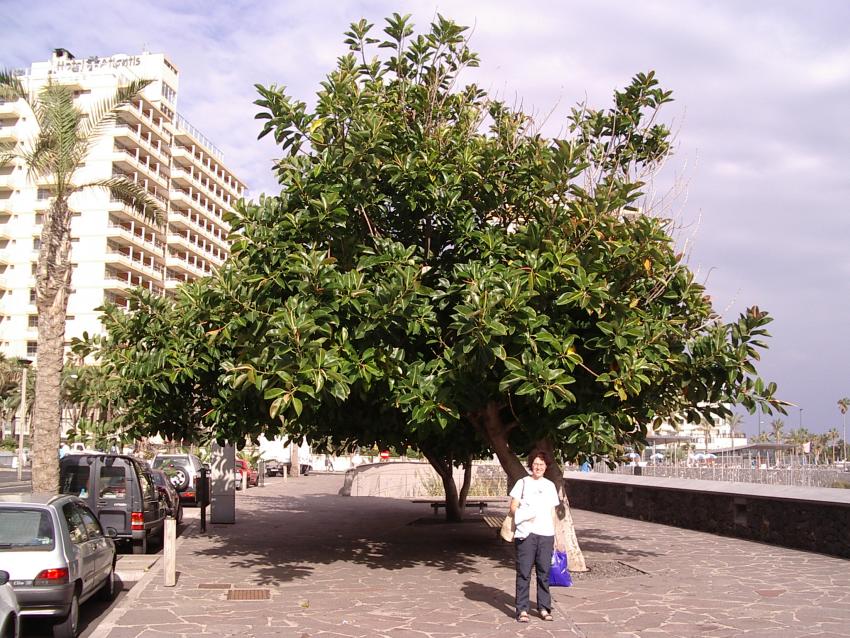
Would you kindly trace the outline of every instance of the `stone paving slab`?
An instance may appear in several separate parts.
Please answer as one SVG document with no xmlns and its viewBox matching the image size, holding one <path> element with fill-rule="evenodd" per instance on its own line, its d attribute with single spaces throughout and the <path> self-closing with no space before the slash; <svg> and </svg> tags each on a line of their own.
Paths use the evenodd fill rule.
<svg viewBox="0 0 850 638">
<path fill-rule="evenodd" d="M 661 636 L 758 636 L 850 636 L 850 561 L 580 510 L 573 512 L 579 539 L 590 566 L 619 561 L 631 568 L 624 577 L 588 575 L 570 588 L 553 588 L 556 622 L 547 623 L 534 616 L 527 626 L 513 620 L 513 550 L 482 523 L 412 525 L 432 515 L 428 506 L 399 499 L 337 496 L 342 475 L 313 475 L 296 479 L 267 479 L 266 486 L 237 494 L 238 522 L 233 525 L 211 525 L 204 536 L 191 524 L 178 544 L 178 584 L 172 588 L 164 587 L 160 560 L 91 635 L 95 638 L 238 636 L 242 638 L 274 636 L 467 638 L 481 636 L 606 637 Z M 227 600 L 228 590 L 268 589 L 269 600 Z M 198 511 L 185 510 L 191 519 Z"/>
</svg>

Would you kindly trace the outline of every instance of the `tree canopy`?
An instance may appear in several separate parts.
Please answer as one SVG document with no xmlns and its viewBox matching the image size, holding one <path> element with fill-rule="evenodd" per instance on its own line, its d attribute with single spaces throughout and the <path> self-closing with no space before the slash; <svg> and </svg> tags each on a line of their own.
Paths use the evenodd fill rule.
<svg viewBox="0 0 850 638">
<path fill-rule="evenodd" d="M 646 208 L 645 183 L 670 153 L 670 133 L 658 113 L 672 98 L 651 72 L 637 74 L 606 109 L 573 108 L 564 137 L 544 137 L 531 117 L 460 79 L 480 62 L 467 45 L 465 28 L 439 16 L 427 33 L 416 35 L 407 17 L 393 15 L 379 40 L 365 20 L 351 26 L 345 41 L 349 49 L 321 84 L 313 108 L 287 94 L 283 86 L 258 87 L 262 136 L 272 135 L 284 154 L 275 167 L 281 193 L 238 204 L 231 216 L 233 246 L 229 260 L 215 277 L 185 287 L 174 299 L 156 299 L 140 291 L 129 314 L 107 308 L 100 358 L 124 378 L 131 412 L 153 429 L 169 435 L 196 433 L 237 440 L 284 427 L 291 435 L 418 447 L 437 465 L 465 464 L 477 455 L 495 452 L 511 477 L 519 476 L 518 454 L 542 445 L 567 459 L 621 455 L 625 446 L 642 445 L 654 422 L 678 414 L 693 420 L 730 415 L 729 404 L 782 410 L 773 385 L 762 382 L 755 369 L 770 317 L 755 306 L 730 323 L 723 322 L 671 239 L 672 222 Z"/>
</svg>

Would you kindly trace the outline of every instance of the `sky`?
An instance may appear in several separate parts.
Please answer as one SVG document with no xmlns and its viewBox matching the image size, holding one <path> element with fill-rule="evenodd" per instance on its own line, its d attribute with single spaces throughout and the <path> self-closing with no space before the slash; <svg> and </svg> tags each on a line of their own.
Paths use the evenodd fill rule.
<svg viewBox="0 0 850 638">
<path fill-rule="evenodd" d="M 676 219 L 689 264 L 712 297 L 717 311 L 728 321 L 753 304 L 772 314 L 770 346 L 759 365 L 760 375 L 779 384 L 778 397 L 794 404 L 784 418 L 787 430 L 802 425 L 815 433 L 843 427 L 837 400 L 850 394 L 850 41 L 850 3 L 839 0 L 662 0 L 585 0 L 537 1 L 467 0 L 463 2 L 230 0 L 130 1 L 0 0 L 5 18 L 0 25 L 0 67 L 13 68 L 48 59 L 53 48 L 64 47 L 79 57 L 164 52 L 180 71 L 178 111 L 224 150 L 226 164 L 249 185 L 251 196 L 278 191 L 270 166 L 279 153 L 270 140 L 259 141 L 255 84 L 282 84 L 290 95 L 311 103 L 320 82 L 346 50 L 343 33 L 351 23 L 365 17 L 378 31 L 393 12 L 412 14 L 418 31 L 424 31 L 438 13 L 472 28 L 470 45 L 482 62 L 464 78 L 544 119 L 544 135 L 561 134 L 570 106 L 585 101 L 594 108 L 609 107 L 614 89 L 624 87 L 636 73 L 655 70 L 664 88 L 673 91 L 675 100 L 661 115 L 677 134 L 675 151 L 658 181 L 659 192 L 673 195 L 668 214 Z M 742 412 L 746 434 L 758 432 L 758 418 Z M 774 417 L 761 418 L 765 432 Z"/>
</svg>

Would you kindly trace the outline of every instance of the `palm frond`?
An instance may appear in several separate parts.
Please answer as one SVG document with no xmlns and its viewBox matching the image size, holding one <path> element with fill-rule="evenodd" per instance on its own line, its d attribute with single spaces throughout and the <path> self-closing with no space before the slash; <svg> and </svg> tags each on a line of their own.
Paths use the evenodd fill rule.
<svg viewBox="0 0 850 638">
<path fill-rule="evenodd" d="M 77 190 L 92 187 L 103 188 L 107 189 L 112 197 L 131 207 L 145 217 L 160 225 L 165 223 L 165 212 L 158 201 L 144 188 L 124 178 L 118 177 L 88 183 L 79 186 Z"/>
<path fill-rule="evenodd" d="M 3 142 L 4 143 L 0 143 L 0 168 L 4 167 L 15 159 L 21 157 L 20 153 L 16 151 L 16 144 Z"/>
<path fill-rule="evenodd" d="M 29 96 L 22 83 L 18 77 L 9 69 L 0 70 L 0 99 L 7 100 L 13 100 L 22 99 L 29 103 Z"/>
<path fill-rule="evenodd" d="M 33 151 L 51 160 L 45 164 L 50 166 L 58 188 L 61 192 L 70 181 L 73 174 L 79 166 L 79 150 L 85 143 L 80 134 L 80 125 L 83 120 L 83 113 L 73 104 L 73 94 L 69 86 L 48 82 L 39 93 L 35 111 L 39 126 L 39 132 L 33 146 Z"/>
<path fill-rule="evenodd" d="M 82 128 L 81 132 L 83 137 L 88 141 L 99 136 L 116 120 L 119 110 L 140 96 L 141 93 L 153 80 L 134 80 L 125 86 L 119 87 L 113 95 L 96 103 L 89 111 L 89 118 Z"/>
<path fill-rule="evenodd" d="M 23 147 L 18 154 L 24 159 L 28 169 L 28 178 L 34 182 L 39 182 L 52 177 L 56 171 L 57 157 L 56 150 L 50 139 L 39 134 L 36 138 L 26 143 L 22 143 Z"/>
</svg>

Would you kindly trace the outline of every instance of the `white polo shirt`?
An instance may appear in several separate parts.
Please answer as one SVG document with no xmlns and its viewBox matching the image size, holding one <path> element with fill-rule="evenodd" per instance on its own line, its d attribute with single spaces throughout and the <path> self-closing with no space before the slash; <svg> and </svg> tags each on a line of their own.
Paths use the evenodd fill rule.
<svg viewBox="0 0 850 638">
<path fill-rule="evenodd" d="M 542 536 L 555 536 L 555 531 L 553 521 L 552 511 L 560 502 L 555 485 L 547 479 L 542 477 L 538 479 L 528 476 L 517 482 L 510 493 L 510 497 L 520 502 L 514 517 L 516 525 L 515 538 L 525 538 L 532 533 Z"/>
</svg>

